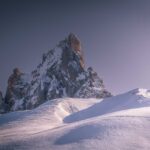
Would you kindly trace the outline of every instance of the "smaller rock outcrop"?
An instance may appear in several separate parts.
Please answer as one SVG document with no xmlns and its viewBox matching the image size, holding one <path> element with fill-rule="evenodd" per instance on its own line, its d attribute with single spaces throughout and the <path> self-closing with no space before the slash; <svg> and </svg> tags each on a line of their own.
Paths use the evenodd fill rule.
<svg viewBox="0 0 150 150">
<path fill-rule="evenodd" d="M 3 96 L 1 90 L 0 93 L 0 113 L 4 113 L 5 110 L 3 109 L 5 109 L 4 106 Z"/>
<path fill-rule="evenodd" d="M 8 80 L 8 84 L 5 98 L 6 110 L 7 111 L 11 111 L 16 110 L 17 107 L 17 110 L 22 109 L 23 109 L 24 97 L 26 96 L 28 88 L 28 82 L 26 81 L 26 77 L 24 73 L 23 73 L 17 68 L 16 67 L 13 71 L 12 76 L 11 74 Z M 18 108 L 18 106 L 22 106 L 21 108 Z M 20 105 L 21 103 L 22 105 Z"/>
</svg>

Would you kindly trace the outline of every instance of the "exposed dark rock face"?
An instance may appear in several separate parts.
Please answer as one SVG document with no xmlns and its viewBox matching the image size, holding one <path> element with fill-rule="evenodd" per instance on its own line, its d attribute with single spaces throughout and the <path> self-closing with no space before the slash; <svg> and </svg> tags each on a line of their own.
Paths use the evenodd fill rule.
<svg viewBox="0 0 150 150">
<path fill-rule="evenodd" d="M 85 69 L 83 54 L 80 41 L 75 35 L 71 33 L 66 39 L 62 41 L 53 49 L 44 54 L 41 62 L 34 71 L 32 71 L 30 79 L 27 79 L 27 75 L 22 73 L 16 68 L 13 73 L 10 77 L 8 81 L 8 86 L 5 99 L 5 103 L 7 104 L 7 111 L 11 111 L 23 109 L 30 109 L 35 107 L 41 104 L 47 100 L 64 97 L 77 97 L 88 98 L 92 97 L 101 98 L 112 96 L 105 88 L 103 82 L 92 68 Z"/>
<path fill-rule="evenodd" d="M 83 56 L 83 52 L 81 48 L 81 44 L 79 39 L 73 34 L 71 34 L 73 33 L 69 34 L 68 39 L 68 43 L 71 48 L 76 51 L 77 55 L 78 54 L 80 58 L 79 62 L 80 60 L 80 64 L 84 69 L 84 61 Z"/>
<path fill-rule="evenodd" d="M 82 86 L 80 88 L 76 94 L 77 97 L 88 98 L 102 98 L 109 97 L 111 96 L 110 92 L 107 91 L 104 86 L 103 81 L 93 69 L 94 68 L 90 67 L 88 68 L 86 74 L 87 72 L 86 80 Z"/>
</svg>

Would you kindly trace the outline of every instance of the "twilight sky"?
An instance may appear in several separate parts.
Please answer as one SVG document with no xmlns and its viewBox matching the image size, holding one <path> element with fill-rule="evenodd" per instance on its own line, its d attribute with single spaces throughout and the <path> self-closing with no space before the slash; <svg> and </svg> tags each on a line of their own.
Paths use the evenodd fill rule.
<svg viewBox="0 0 150 150">
<path fill-rule="evenodd" d="M 24 72 L 30 72 L 34 69 L 41 59 L 42 54 L 56 45 L 59 41 L 63 39 L 71 32 L 75 33 L 80 38 L 84 52 L 85 62 L 86 60 L 86 66 L 92 66 L 103 79 L 106 86 L 112 93 L 117 94 L 139 87 L 147 88 L 150 89 L 150 0 L 0 0 L 0 86 L 3 91 L 5 91 L 8 77 L 14 67 L 19 67 Z"/>
</svg>

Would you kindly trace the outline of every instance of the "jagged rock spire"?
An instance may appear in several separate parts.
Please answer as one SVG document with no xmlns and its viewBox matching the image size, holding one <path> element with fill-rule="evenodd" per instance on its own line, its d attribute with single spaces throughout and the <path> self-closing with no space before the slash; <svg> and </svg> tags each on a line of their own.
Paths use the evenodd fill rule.
<svg viewBox="0 0 150 150">
<path fill-rule="evenodd" d="M 81 50 L 81 45 L 80 41 L 75 34 L 71 33 L 68 35 L 68 40 L 71 48 L 73 48 L 76 52 L 80 52 Z"/>
<path fill-rule="evenodd" d="M 83 51 L 81 47 L 81 43 L 79 39 L 75 34 L 71 33 L 68 35 L 68 41 L 71 48 L 77 52 L 80 57 L 80 63 L 83 68 L 84 68 L 85 65 L 83 55 Z"/>
</svg>

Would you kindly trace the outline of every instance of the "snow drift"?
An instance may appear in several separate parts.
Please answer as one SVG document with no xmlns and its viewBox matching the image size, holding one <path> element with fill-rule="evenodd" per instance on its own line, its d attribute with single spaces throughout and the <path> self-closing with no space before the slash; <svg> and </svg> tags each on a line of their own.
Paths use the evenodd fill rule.
<svg viewBox="0 0 150 150">
<path fill-rule="evenodd" d="M 150 128 L 150 91 L 145 89 L 136 89 L 129 92 L 111 98 L 101 99 L 80 99 L 76 98 L 58 99 L 52 100 L 47 102 L 33 110 L 19 111 L 1 115 L 0 118 L 0 149 L 10 149 L 21 150 L 34 149 L 39 150 L 43 149 L 50 150 L 77 150 L 75 149 L 89 150 L 93 149 L 98 150 L 128 150 L 130 149 L 135 150 L 139 150 L 143 149 L 146 150 L 150 149 L 150 136 L 149 132 Z"/>
</svg>

